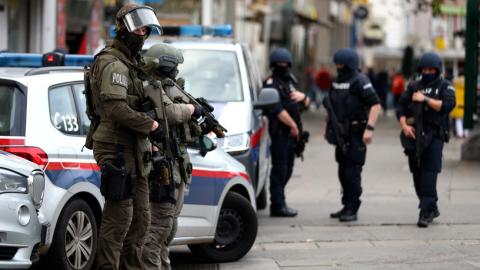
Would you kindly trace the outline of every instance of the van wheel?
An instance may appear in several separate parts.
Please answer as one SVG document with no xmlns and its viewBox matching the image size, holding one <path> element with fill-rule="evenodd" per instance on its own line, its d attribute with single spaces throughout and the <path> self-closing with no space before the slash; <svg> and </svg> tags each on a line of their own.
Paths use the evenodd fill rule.
<svg viewBox="0 0 480 270">
<path fill-rule="evenodd" d="M 97 247 L 98 233 L 98 229 L 95 217 L 93 212 L 89 205 L 84 201 L 80 199 L 74 199 L 65 206 L 58 220 L 51 246 L 48 253 L 48 259 L 47 263 L 51 266 L 51 269 L 86 270 L 92 267 Z"/>
<path fill-rule="evenodd" d="M 226 197 L 221 209 L 216 230 L 214 242 L 209 244 L 197 244 L 188 246 L 192 252 L 202 258 L 215 262 L 224 262 L 237 260 L 244 256 L 251 248 L 255 241 L 257 233 L 258 225 L 256 213 L 248 200 L 239 194 L 233 192 L 229 192 Z"/>
<path fill-rule="evenodd" d="M 263 186 L 262 190 L 256 199 L 257 208 L 258 210 L 262 210 L 266 208 L 267 206 L 267 197 L 266 190 L 265 186 Z"/>
</svg>

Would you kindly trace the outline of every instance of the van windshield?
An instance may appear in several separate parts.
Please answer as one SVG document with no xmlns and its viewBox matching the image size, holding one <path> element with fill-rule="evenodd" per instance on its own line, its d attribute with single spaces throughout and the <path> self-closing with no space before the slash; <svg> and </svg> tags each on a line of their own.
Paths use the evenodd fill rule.
<svg viewBox="0 0 480 270">
<path fill-rule="evenodd" d="M 0 82 L 0 136 L 25 136 L 25 118 L 26 104 L 24 95 L 16 86 L 9 83 L 5 84 Z"/>
<path fill-rule="evenodd" d="M 203 97 L 209 101 L 216 102 L 228 102 L 243 101 L 243 96 L 239 66 L 235 52 L 226 51 L 183 49 L 184 60 L 185 59 L 184 63 L 179 65 L 179 77 L 185 78 L 185 89 L 195 97 Z"/>
</svg>

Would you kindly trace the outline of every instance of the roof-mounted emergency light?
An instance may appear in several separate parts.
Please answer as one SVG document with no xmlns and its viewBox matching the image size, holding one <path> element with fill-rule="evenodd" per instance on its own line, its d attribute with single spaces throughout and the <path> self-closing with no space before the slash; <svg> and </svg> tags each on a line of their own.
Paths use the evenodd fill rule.
<svg viewBox="0 0 480 270">
<path fill-rule="evenodd" d="M 210 26 L 194 25 L 186 25 L 182 26 L 162 26 L 162 36 L 183 36 L 196 37 L 207 36 L 226 37 L 230 37 L 233 33 L 233 29 L 231 25 L 214 25 Z M 113 25 L 109 30 L 109 34 L 111 38 L 115 37 L 115 28 Z M 158 31 L 154 30 L 151 35 L 159 35 Z"/>
<path fill-rule="evenodd" d="M 93 63 L 93 55 L 87 55 L 64 54 L 57 52 L 52 52 L 44 54 L 14 53 L 0 53 L 0 67 L 37 67 L 60 66 L 82 66 Z"/>
</svg>

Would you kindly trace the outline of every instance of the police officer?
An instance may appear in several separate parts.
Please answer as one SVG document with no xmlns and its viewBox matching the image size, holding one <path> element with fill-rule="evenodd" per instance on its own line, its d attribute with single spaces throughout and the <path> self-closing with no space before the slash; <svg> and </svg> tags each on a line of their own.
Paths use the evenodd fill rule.
<svg viewBox="0 0 480 270">
<path fill-rule="evenodd" d="M 162 152 L 161 156 L 173 163 L 170 181 L 165 182 L 161 173 L 157 171 L 159 166 L 155 166 L 149 178 L 150 184 L 150 207 L 152 215 L 151 224 L 142 256 L 146 269 L 171 269 L 169 257 L 169 250 L 168 246 L 175 236 L 178 217 L 183 206 L 185 188 L 190 185 L 191 181 L 192 166 L 190 162 L 186 146 L 196 140 L 202 131 L 195 121 L 203 115 L 203 109 L 199 106 L 178 103 L 174 96 L 168 96 L 172 87 L 182 87 L 177 84 L 178 65 L 184 61 L 181 51 L 168 44 L 162 43 L 153 46 L 144 53 L 145 64 L 144 69 L 146 73 L 151 75 L 151 79 L 145 89 L 145 95 L 153 99 L 158 106 L 156 110 L 159 119 L 167 118 L 169 129 L 169 137 L 170 149 L 166 149 L 166 144 L 160 145 L 158 150 Z M 175 156 L 175 147 L 178 147 L 180 157 Z"/>
<path fill-rule="evenodd" d="M 153 120 L 144 113 L 135 110 L 136 101 L 143 96 L 143 86 L 138 77 L 137 55 L 153 27 L 160 27 L 155 13 L 150 7 L 127 4 L 120 9 L 116 17 L 116 36 L 112 43 L 95 56 L 89 79 L 96 122 L 91 125 L 86 145 L 93 138 L 93 154 L 101 169 L 101 192 L 105 198 L 97 250 L 97 269 L 144 269 L 140 256 L 150 219 L 148 200 L 148 184 L 147 177 L 151 168 L 150 162 L 152 146 L 148 139 L 148 135 L 156 136 L 160 129 L 158 122 Z"/>
<path fill-rule="evenodd" d="M 264 81 L 263 86 L 274 88 L 278 91 L 281 101 L 272 107 L 274 108 L 264 111 L 269 120 L 269 132 L 272 142 L 271 146 L 272 160 L 272 167 L 270 177 L 270 190 L 271 198 L 270 215 L 274 217 L 295 217 L 298 212 L 294 209 L 288 207 L 285 200 L 285 187 L 292 174 L 295 156 L 295 149 L 296 145 L 301 138 L 302 130 L 302 125 L 300 115 L 301 108 L 307 108 L 310 102 L 308 97 L 300 91 L 296 90 L 297 82 L 290 70 L 292 63 L 292 57 L 289 51 L 284 48 L 278 48 L 273 51 L 270 56 L 270 61 L 271 75 Z"/>
<path fill-rule="evenodd" d="M 421 58 L 418 64 L 418 71 L 421 75 L 419 79 L 410 83 L 400 98 L 397 108 L 397 115 L 402 129 L 401 138 L 405 153 L 408 157 L 409 167 L 412 174 L 416 193 L 420 201 L 419 205 L 420 211 L 417 226 L 426 228 L 439 214 L 437 203 L 438 199 L 436 188 L 437 176 L 441 169 L 443 144 L 449 140 L 449 114 L 455 106 L 455 94 L 454 89 L 449 82 L 442 77 L 442 59 L 435 53 L 425 53 Z"/>
<path fill-rule="evenodd" d="M 366 144 L 371 143 L 375 124 L 380 110 L 380 101 L 371 83 L 367 77 L 359 72 L 359 57 L 354 49 L 345 48 L 337 51 L 334 55 L 333 60 L 337 70 L 337 76 L 332 83 L 332 90 L 324 102 L 328 112 L 328 117 L 325 136 L 329 143 L 336 145 L 335 156 L 338 166 L 338 175 L 343 192 L 341 201 L 343 205 L 343 209 L 330 214 L 331 218 L 338 218 L 343 222 L 347 222 L 357 220 L 357 213 L 361 203 L 360 197 L 362 192 L 361 181 L 361 173 L 366 157 Z"/>
</svg>

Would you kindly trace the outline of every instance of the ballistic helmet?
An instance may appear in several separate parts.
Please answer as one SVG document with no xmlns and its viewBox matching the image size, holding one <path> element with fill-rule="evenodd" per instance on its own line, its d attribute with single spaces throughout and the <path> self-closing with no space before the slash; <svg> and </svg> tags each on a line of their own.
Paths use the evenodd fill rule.
<svg viewBox="0 0 480 270">
<path fill-rule="evenodd" d="M 118 34 L 124 27 L 128 32 L 132 32 L 142 27 L 148 27 L 151 31 L 155 27 L 160 34 L 161 32 L 160 25 L 156 16 L 155 11 L 151 7 L 145 6 L 130 3 L 125 5 L 117 12 L 116 17 L 116 25 L 115 29 Z"/>
<path fill-rule="evenodd" d="M 347 67 L 351 70 L 358 70 L 360 67 L 360 62 L 359 57 L 357 53 L 354 49 L 348 48 L 342 48 L 335 53 L 333 59 L 334 64 L 336 64 L 343 65 Z"/>
<path fill-rule="evenodd" d="M 158 67 L 174 67 L 178 65 L 183 63 L 184 61 L 183 55 L 181 51 L 173 46 L 165 43 L 158 43 L 149 48 L 145 53 L 144 56 L 149 58 L 156 59 L 155 61 Z"/>
<path fill-rule="evenodd" d="M 284 62 L 288 64 L 288 66 L 291 66 L 293 61 L 292 60 L 292 56 L 290 52 L 285 48 L 277 48 L 271 53 L 270 58 L 270 67 L 272 67 L 275 63 L 280 62 Z"/>
<path fill-rule="evenodd" d="M 422 68 L 433 68 L 437 69 L 438 73 L 442 73 L 443 69 L 443 64 L 442 60 L 439 55 L 433 52 L 430 52 L 423 54 L 418 63 L 417 68 L 417 72 L 421 73 Z"/>
</svg>

